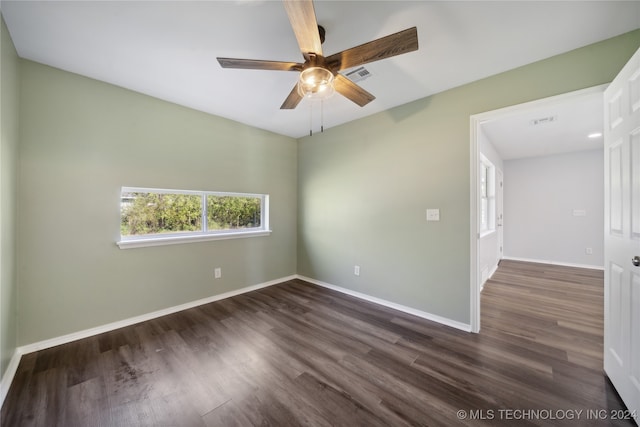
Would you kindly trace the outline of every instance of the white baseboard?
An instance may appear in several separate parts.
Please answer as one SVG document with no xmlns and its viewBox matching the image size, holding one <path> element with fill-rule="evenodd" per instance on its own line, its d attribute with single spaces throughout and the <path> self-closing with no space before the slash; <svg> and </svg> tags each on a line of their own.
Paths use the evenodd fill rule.
<svg viewBox="0 0 640 427">
<path fill-rule="evenodd" d="M 300 275 L 296 275 L 298 279 L 352 296 L 406 313 L 413 315 L 467 332 L 471 332 L 471 327 L 470 325 L 447 318 L 419 310 L 406 306 L 385 300 L 341 287 L 304 276 Z"/>
<path fill-rule="evenodd" d="M 579 268 L 589 269 L 604 270 L 603 266 L 592 265 L 571 263 L 561 262 L 557 261 L 536 259 L 515 257 L 503 256 L 504 261 L 505 260 L 519 261 L 526 262 L 547 264 Z"/>
<path fill-rule="evenodd" d="M 0 407 L 1 407 L 7 394 L 16 372 L 22 355 L 78 340 L 114 330 L 188 309 L 249 292 L 291 280 L 297 278 L 297 274 L 289 276 L 223 293 L 209 297 L 130 318 L 61 336 L 18 347 L 15 351 L 5 372 L 0 383 Z"/>
<path fill-rule="evenodd" d="M 489 267 L 485 267 L 487 271 L 486 275 L 482 281 L 480 287 L 480 292 L 482 292 L 487 281 L 494 275 L 498 268 L 498 264 L 494 265 L 490 271 L 488 268 Z M 481 274 L 484 274 L 484 268 L 482 272 Z"/>
<path fill-rule="evenodd" d="M 0 382 L 0 409 L 4 402 L 5 397 L 6 397 L 18 367 L 22 354 L 16 349 L 4 373 Z"/>
<path fill-rule="evenodd" d="M 227 292 L 198 300 L 118 321 L 92 328 L 37 342 L 18 347 L 14 353 L 0 383 L 0 408 L 4 401 L 17 370 L 22 355 L 64 344 L 146 321 L 202 305 L 267 287 L 294 279 L 299 279 L 371 302 L 410 314 L 467 332 L 471 331 L 470 325 L 409 307 L 364 294 L 300 275 L 289 276 Z"/>
<path fill-rule="evenodd" d="M 497 263 L 491 270 L 489 273 L 488 278 L 489 279 L 494 275 L 497 270 L 499 266 Z"/>
<path fill-rule="evenodd" d="M 267 287 L 290 280 L 295 279 L 297 275 L 293 275 L 286 277 L 277 279 L 259 284 L 246 287 L 201 299 L 134 317 L 88 329 L 57 337 L 22 346 L 16 350 L 21 354 L 26 354 L 48 348 L 67 343 L 117 329 L 149 320 L 195 307 L 231 297 Z"/>
</svg>

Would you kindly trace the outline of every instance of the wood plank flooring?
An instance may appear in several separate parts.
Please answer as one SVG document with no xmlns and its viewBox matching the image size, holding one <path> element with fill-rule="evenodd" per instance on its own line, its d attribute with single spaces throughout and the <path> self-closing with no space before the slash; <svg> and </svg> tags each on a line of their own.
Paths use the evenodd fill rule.
<svg viewBox="0 0 640 427">
<path fill-rule="evenodd" d="M 504 261 L 482 293 L 482 333 L 470 334 L 297 280 L 292 281 L 24 356 L 1 412 L 1 426 L 182 426 L 494 426 L 535 426 L 558 425 L 585 426 L 632 426 L 633 421 L 612 419 L 625 415 L 620 400 L 602 372 L 603 276 L 601 271 Z"/>
</svg>

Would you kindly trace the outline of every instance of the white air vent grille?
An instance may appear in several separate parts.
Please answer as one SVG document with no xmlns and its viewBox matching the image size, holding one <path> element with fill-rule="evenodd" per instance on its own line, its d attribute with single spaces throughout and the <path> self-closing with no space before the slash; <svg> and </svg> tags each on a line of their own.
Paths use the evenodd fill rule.
<svg viewBox="0 0 640 427">
<path fill-rule="evenodd" d="M 372 74 L 364 67 L 360 67 L 358 68 L 353 70 L 345 74 L 345 76 L 355 83 L 356 83 L 365 79 L 371 76 Z"/>
<path fill-rule="evenodd" d="M 531 120 L 531 125 L 535 126 L 552 123 L 557 121 L 559 117 L 555 116 L 549 116 L 547 117 L 543 117 Z"/>
</svg>

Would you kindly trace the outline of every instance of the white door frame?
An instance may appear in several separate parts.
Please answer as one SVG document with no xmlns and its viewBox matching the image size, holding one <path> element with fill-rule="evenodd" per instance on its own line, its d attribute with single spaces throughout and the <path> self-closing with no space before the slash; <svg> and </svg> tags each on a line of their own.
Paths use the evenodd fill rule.
<svg viewBox="0 0 640 427">
<path fill-rule="evenodd" d="M 504 251 L 504 217 L 503 213 L 504 209 L 504 192 L 503 183 L 504 179 L 503 170 L 496 168 L 496 218 L 497 244 L 497 259 L 499 264 L 502 259 Z"/>
<path fill-rule="evenodd" d="M 595 93 L 603 93 L 608 84 L 597 86 L 537 100 L 477 114 L 470 116 L 470 326 L 471 332 L 479 333 L 480 327 L 480 301 L 481 275 L 479 269 L 480 238 L 479 233 L 480 228 L 478 211 L 479 201 L 478 177 L 480 156 L 478 139 L 480 134 L 480 126 L 484 123 L 513 115 L 530 109 L 549 106 L 561 101 L 591 96 Z"/>
</svg>

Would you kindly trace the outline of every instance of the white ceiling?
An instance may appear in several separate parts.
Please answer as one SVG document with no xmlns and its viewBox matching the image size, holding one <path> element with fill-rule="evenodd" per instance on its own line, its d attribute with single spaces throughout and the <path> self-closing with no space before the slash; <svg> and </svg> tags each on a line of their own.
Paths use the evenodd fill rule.
<svg viewBox="0 0 640 427">
<path fill-rule="evenodd" d="M 590 134 L 603 133 L 604 113 L 603 92 L 597 89 L 586 93 L 570 94 L 547 100 L 541 100 L 522 106 L 510 107 L 505 115 L 481 124 L 481 130 L 504 160 L 553 155 L 579 151 L 603 149 L 603 137 L 588 138 Z"/>
<path fill-rule="evenodd" d="M 293 137 L 309 134 L 310 112 L 309 101 L 304 99 L 295 111 L 279 110 L 280 106 L 296 82 L 297 72 L 222 69 L 216 60 L 217 56 L 302 62 L 302 58 L 282 4 L 278 1 L 1 1 L 0 7 L 17 50 L 21 57 L 100 80 L 192 108 Z M 413 26 L 417 26 L 420 46 L 418 51 L 366 65 L 373 76 L 361 82 L 361 86 L 376 96 L 376 100 L 361 108 L 337 94 L 324 103 L 324 127 L 329 128 L 466 83 L 618 35 L 640 27 L 640 1 L 468 1 L 335 1 L 317 0 L 315 6 L 318 22 L 328 30 L 323 50 L 328 55 Z M 314 110 L 314 131 L 319 130 L 319 105 Z"/>
</svg>

